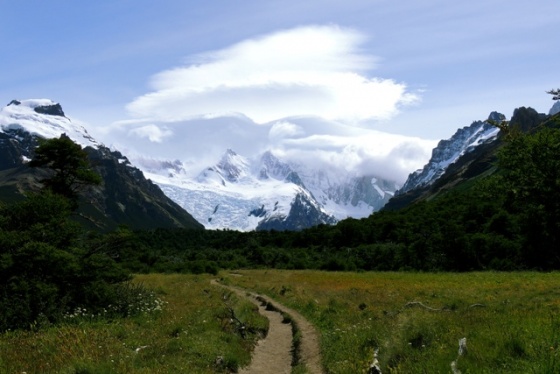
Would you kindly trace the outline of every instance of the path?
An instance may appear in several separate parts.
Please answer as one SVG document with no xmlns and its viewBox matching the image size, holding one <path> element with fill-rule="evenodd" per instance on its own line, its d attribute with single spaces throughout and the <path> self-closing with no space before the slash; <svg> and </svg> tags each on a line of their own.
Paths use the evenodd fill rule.
<svg viewBox="0 0 560 374">
<path fill-rule="evenodd" d="M 275 301 L 266 296 L 258 295 L 237 287 L 223 285 L 216 281 L 212 281 L 212 284 L 227 288 L 240 296 L 248 299 L 259 307 L 259 313 L 269 318 L 269 330 L 266 338 L 259 341 L 254 351 L 251 364 L 238 372 L 242 374 L 291 373 L 291 367 L 292 329 L 290 324 L 282 323 L 283 319 L 281 313 L 287 313 L 298 327 L 301 335 L 300 355 L 300 362 L 304 363 L 310 374 L 324 374 L 322 370 L 318 335 L 314 327 L 298 312 Z M 273 306 L 274 311 L 267 310 L 258 299 L 264 300 Z"/>
</svg>

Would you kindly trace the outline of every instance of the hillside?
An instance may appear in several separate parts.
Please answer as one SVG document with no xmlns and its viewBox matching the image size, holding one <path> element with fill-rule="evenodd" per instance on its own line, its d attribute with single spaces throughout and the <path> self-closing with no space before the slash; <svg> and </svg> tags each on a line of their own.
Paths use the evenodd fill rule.
<svg viewBox="0 0 560 374">
<path fill-rule="evenodd" d="M 501 137 L 498 133 L 498 129 L 492 127 L 489 123 L 475 122 L 468 128 L 461 129 L 449 140 L 440 142 L 433 152 L 432 157 L 422 171 L 412 173 L 404 184 L 403 189 L 399 190 L 391 200 L 384 206 L 382 210 L 393 210 L 400 209 L 423 200 L 430 200 L 443 193 L 459 188 L 468 188 L 469 184 L 482 177 L 493 174 L 496 170 L 497 152 L 503 144 Z M 538 113 L 532 108 L 521 107 L 515 110 L 509 124 L 510 128 L 515 128 L 525 133 L 535 130 L 548 116 Z M 449 149 L 457 148 L 455 139 L 461 138 L 466 131 L 473 128 L 484 128 L 486 133 L 491 133 L 493 128 L 493 136 L 483 136 L 477 140 L 475 146 L 468 147 L 458 155 L 446 163 L 445 167 L 439 168 L 441 154 L 449 153 Z M 418 183 L 419 176 L 430 173 L 433 178 Z M 489 116 L 489 120 L 496 120 L 497 116 L 493 113 Z M 466 144 L 472 143 L 468 137 Z M 500 120 L 506 119 L 502 115 Z"/>
<path fill-rule="evenodd" d="M 123 224 L 133 229 L 166 228 L 188 228 L 199 229 L 203 228 L 190 214 L 167 197 L 158 186 L 145 178 L 140 170 L 132 166 L 126 157 L 96 142 L 83 128 L 66 117 L 60 105 L 49 100 L 14 100 L 6 107 L 0 110 L 0 200 L 6 203 L 23 198 L 27 191 L 37 191 L 41 186 L 39 182 L 49 171 L 27 167 L 27 161 L 31 159 L 39 138 L 51 138 L 66 134 L 85 149 L 95 170 L 103 179 L 102 185 L 87 192 L 81 201 L 77 219 L 89 227 L 105 231 Z"/>
</svg>

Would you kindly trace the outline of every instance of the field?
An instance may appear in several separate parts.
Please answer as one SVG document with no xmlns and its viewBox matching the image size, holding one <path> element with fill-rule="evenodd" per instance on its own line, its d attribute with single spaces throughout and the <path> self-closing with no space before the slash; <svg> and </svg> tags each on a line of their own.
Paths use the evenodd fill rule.
<svg viewBox="0 0 560 374">
<path fill-rule="evenodd" d="M 328 373 L 365 373 L 377 350 L 383 373 L 452 373 L 451 363 L 455 362 L 456 370 L 464 373 L 560 373 L 560 358 L 558 354 L 560 338 L 560 277 L 558 273 L 498 273 L 488 272 L 452 274 L 400 273 L 343 273 L 308 271 L 297 272 L 264 270 L 240 272 L 243 276 L 225 277 L 225 281 L 266 294 L 299 311 L 311 321 L 320 331 L 324 367 Z M 459 341 L 466 337 L 466 353 L 459 355 Z"/>
<path fill-rule="evenodd" d="M 304 315 L 320 332 L 324 368 L 327 373 L 366 373 L 376 351 L 383 373 L 450 373 L 454 361 L 456 370 L 462 373 L 560 373 L 560 315 L 560 274 L 524 272 L 512 273 L 360 273 L 304 271 L 252 270 L 218 274 L 223 283 L 243 287 L 269 296 Z M 9 332 L 0 336 L 0 373 L 230 373 L 248 364 L 254 340 L 267 329 L 267 321 L 258 315 L 254 305 L 210 284 L 211 275 L 138 275 L 134 280 L 154 290 L 163 303 L 162 309 L 124 320 L 98 320 L 84 315 L 62 326 L 27 332 Z M 232 318 L 232 311 L 236 318 L 247 324 L 249 333 L 244 339 Z M 466 352 L 459 355 L 459 341 L 466 337 Z"/>
<path fill-rule="evenodd" d="M 139 316 L 123 320 L 107 321 L 93 319 L 86 314 L 60 327 L 54 327 L 36 332 L 10 332 L 0 336 L 0 373 L 147 373 L 226 373 L 250 363 L 250 352 L 256 339 L 267 329 L 268 321 L 257 313 L 254 305 L 210 284 L 211 276 L 177 275 L 143 275 L 135 277 L 135 281 L 153 289 L 163 302 L 162 310 L 149 312 Z M 245 340 L 231 321 L 231 311 L 248 325 L 248 332 Z"/>
</svg>

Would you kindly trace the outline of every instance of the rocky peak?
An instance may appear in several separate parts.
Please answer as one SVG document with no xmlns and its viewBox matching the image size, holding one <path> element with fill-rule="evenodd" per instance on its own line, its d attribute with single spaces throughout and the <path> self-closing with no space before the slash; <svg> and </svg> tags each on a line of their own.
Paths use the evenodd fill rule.
<svg viewBox="0 0 560 374">
<path fill-rule="evenodd" d="M 52 115 L 65 117 L 65 115 L 60 104 L 56 103 L 58 104 L 42 106 L 38 106 L 34 108 L 34 111 L 40 114 Z"/>
<path fill-rule="evenodd" d="M 31 108 L 37 113 L 41 114 L 52 115 L 58 116 L 65 117 L 65 115 L 60 104 L 47 99 L 16 100 L 14 98 L 7 106 L 23 106 Z"/>
<path fill-rule="evenodd" d="M 472 151 L 479 145 L 495 139 L 500 130 L 493 126 L 487 121 L 475 121 L 470 126 L 466 126 L 457 130 L 455 134 L 449 139 L 440 141 L 435 149 L 433 149 L 431 158 L 424 168 L 410 174 L 402 188 L 396 194 L 402 194 L 412 189 L 429 185 L 431 184 L 443 174 L 449 165 L 453 163 L 464 154 Z M 497 112 L 492 112 L 487 119 L 498 122 L 505 120 L 505 116 Z"/>
<path fill-rule="evenodd" d="M 488 121 L 494 121 L 499 123 L 505 121 L 506 119 L 505 115 L 495 111 L 492 111 L 488 117 Z"/>
<path fill-rule="evenodd" d="M 545 114 L 539 113 L 534 109 L 530 107 L 521 107 L 515 109 L 510 122 L 510 127 L 515 127 L 524 132 L 530 131 L 540 124 L 546 116 Z"/>
<path fill-rule="evenodd" d="M 279 180 L 286 179 L 293 171 L 289 164 L 280 160 L 270 151 L 266 151 L 261 157 L 261 162 L 262 166 L 261 169 L 266 171 L 266 176 L 275 178 Z"/>
<path fill-rule="evenodd" d="M 231 182 L 236 182 L 247 173 L 247 169 L 249 165 L 248 161 L 244 157 L 239 155 L 231 149 L 228 149 L 220 161 L 217 165 L 217 167 L 221 172 L 222 176 L 226 179 Z"/>
</svg>

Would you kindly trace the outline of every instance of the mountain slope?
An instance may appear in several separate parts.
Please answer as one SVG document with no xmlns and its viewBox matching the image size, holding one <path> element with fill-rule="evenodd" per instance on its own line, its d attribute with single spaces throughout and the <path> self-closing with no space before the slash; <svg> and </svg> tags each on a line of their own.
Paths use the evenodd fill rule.
<svg viewBox="0 0 560 374">
<path fill-rule="evenodd" d="M 432 157 L 423 169 L 410 174 L 402 189 L 384 206 L 383 210 L 393 210 L 405 207 L 417 201 L 433 198 L 439 194 L 477 178 L 493 173 L 496 169 L 497 152 L 503 143 L 498 129 L 493 127 L 487 122 L 476 121 L 470 126 L 459 129 L 451 139 L 441 141 L 433 151 Z M 546 119 L 546 115 L 537 113 L 534 109 L 522 107 L 515 110 L 508 125 L 523 132 L 528 132 L 533 130 Z M 506 117 L 493 111 L 488 120 L 503 121 Z"/>
<path fill-rule="evenodd" d="M 393 183 L 370 176 L 341 175 L 339 171 L 317 170 L 304 165 L 282 161 L 268 150 L 256 158 L 248 159 L 229 149 L 215 165 L 207 167 L 194 177 L 189 175 L 188 166 L 179 161 L 159 161 L 151 159 L 135 158 L 134 163 L 140 167 L 148 177 L 158 184 L 167 195 L 194 215 L 196 219 L 209 229 L 231 229 L 243 231 L 258 230 L 297 230 L 321 224 L 335 224 L 338 220 L 350 217 L 366 217 L 379 208 L 392 196 L 398 187 Z"/>
<path fill-rule="evenodd" d="M 82 146 L 88 154 L 94 168 L 103 178 L 102 186 L 95 187 L 86 193 L 80 204 L 79 219 L 91 227 L 103 230 L 109 230 L 123 224 L 135 229 L 142 228 L 171 227 L 203 228 L 192 216 L 166 196 L 159 187 L 144 178 L 142 172 L 131 165 L 127 158 L 118 152 L 114 152 L 94 140 L 83 127 L 66 118 L 60 104 L 42 98 L 41 100 L 14 100 L 7 106 L 0 110 L 0 200 L 7 201 L 23 198 L 26 191 L 37 191 L 40 187 L 38 180 L 44 176 L 45 170 L 29 168 L 26 164 L 33 156 L 33 151 L 37 144 L 37 138 L 53 138 L 65 133 L 74 141 Z"/>
<path fill-rule="evenodd" d="M 397 196 L 413 189 L 429 186 L 443 174 L 451 164 L 455 163 L 460 157 L 472 151 L 480 145 L 485 143 L 492 142 L 497 136 L 499 129 L 492 125 L 487 121 L 475 121 L 470 126 L 459 129 L 449 140 L 441 140 L 433 151 L 431 158 L 424 168 L 411 173 L 402 188 L 397 191 Z M 500 122 L 505 120 L 505 115 L 496 112 L 492 112 L 487 120 Z"/>
</svg>

